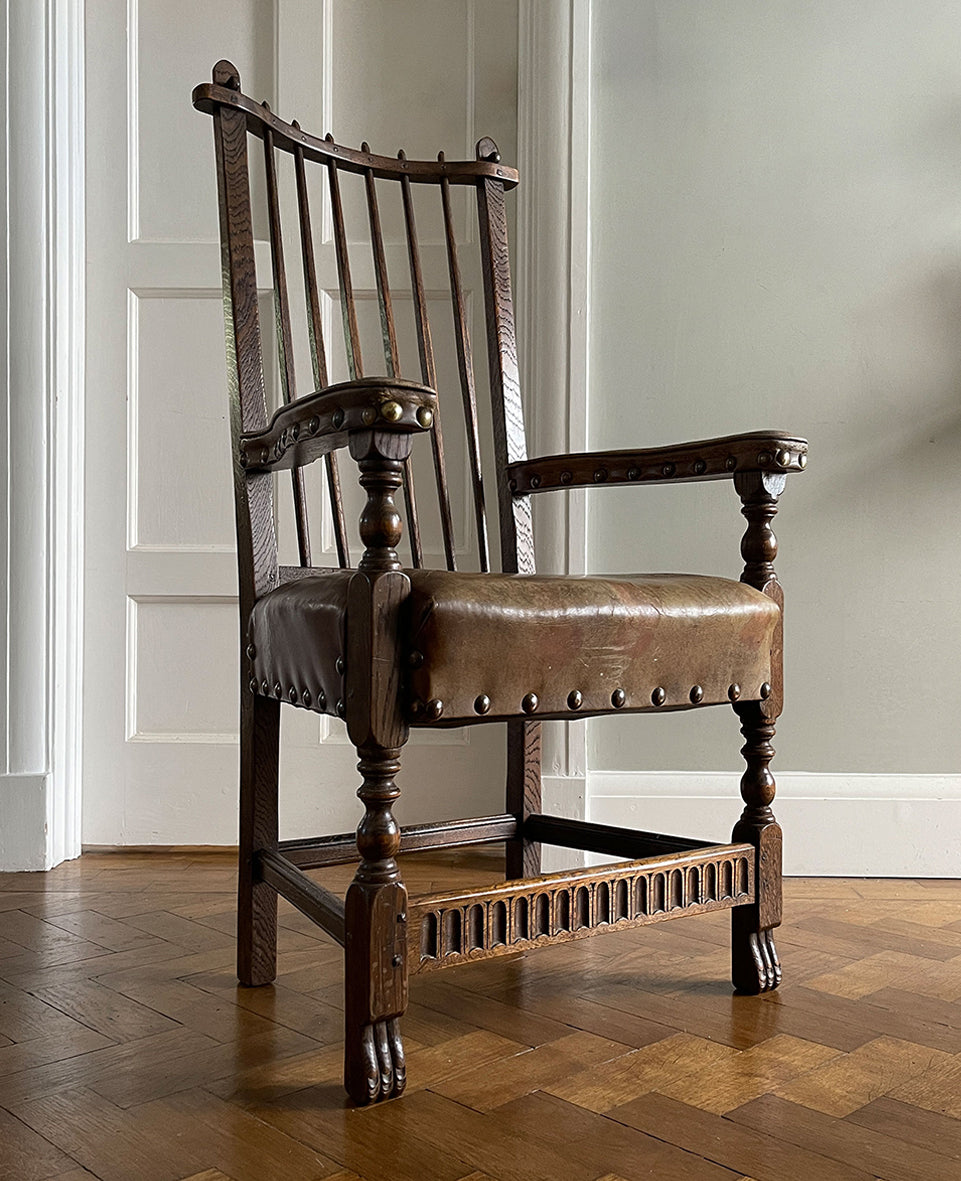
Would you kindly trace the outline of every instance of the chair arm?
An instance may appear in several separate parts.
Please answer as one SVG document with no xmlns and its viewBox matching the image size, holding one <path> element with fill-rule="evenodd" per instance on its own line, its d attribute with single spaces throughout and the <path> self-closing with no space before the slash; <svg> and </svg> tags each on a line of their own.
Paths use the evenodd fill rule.
<svg viewBox="0 0 961 1181">
<path fill-rule="evenodd" d="M 288 469 L 301 466 L 347 444 L 350 433 L 372 429 L 403 433 L 422 432 L 431 429 L 437 404 L 436 392 L 428 387 L 398 378 L 370 377 L 334 385 L 293 401 L 277 410 L 264 430 L 242 434 L 239 441 L 239 463 L 249 472 Z"/>
<path fill-rule="evenodd" d="M 763 431 L 654 448 L 557 455 L 515 462 L 507 468 L 511 493 L 518 496 L 564 488 L 609 483 L 616 484 L 684 482 L 730 478 L 735 474 L 751 471 L 781 473 L 803 470 L 807 462 L 807 441 L 778 431 Z"/>
</svg>

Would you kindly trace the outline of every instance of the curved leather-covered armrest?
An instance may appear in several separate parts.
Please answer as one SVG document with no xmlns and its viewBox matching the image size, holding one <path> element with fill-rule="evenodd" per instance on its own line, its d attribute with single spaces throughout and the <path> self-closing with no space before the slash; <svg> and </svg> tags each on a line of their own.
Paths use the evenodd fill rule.
<svg viewBox="0 0 961 1181">
<path fill-rule="evenodd" d="M 622 484 L 661 482 L 684 482 L 730 478 L 737 472 L 755 471 L 784 473 L 803 470 L 807 462 L 808 441 L 779 431 L 762 431 L 739 435 L 654 448 L 608 451 L 550 456 L 516 462 L 508 466 L 509 487 L 518 496 L 541 491 L 605 483 Z"/>
<path fill-rule="evenodd" d="M 422 432 L 431 429 L 437 404 L 436 392 L 429 387 L 399 378 L 371 377 L 334 385 L 294 401 L 276 411 L 265 430 L 240 435 L 240 465 L 249 471 L 283 470 L 304 465 L 333 450 L 346 445 L 351 432 L 374 428 L 398 432 Z"/>
</svg>

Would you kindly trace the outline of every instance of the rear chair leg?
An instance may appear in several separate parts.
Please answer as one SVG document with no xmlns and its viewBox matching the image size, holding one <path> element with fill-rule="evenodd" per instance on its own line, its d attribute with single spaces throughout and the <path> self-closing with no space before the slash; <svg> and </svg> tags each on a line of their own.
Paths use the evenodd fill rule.
<svg viewBox="0 0 961 1181">
<path fill-rule="evenodd" d="M 522 826 L 530 815 L 540 813 L 542 809 L 541 750 L 541 723 L 510 721 L 507 725 L 507 764 L 506 811 L 516 816 Z M 541 873 L 541 844 L 526 839 L 521 835 L 506 842 L 506 879 L 518 879 L 534 877 Z"/>
<path fill-rule="evenodd" d="M 277 896 L 273 888 L 262 881 L 256 871 L 255 856 L 260 849 L 276 849 L 278 841 L 278 770 L 280 701 L 248 691 L 242 694 L 238 902 L 237 974 L 241 985 L 256 986 L 272 983 L 276 974 L 277 915 Z"/>
<path fill-rule="evenodd" d="M 351 1098 L 360 1106 L 401 1094 L 406 1084 L 406 1067 L 398 1020 L 407 1008 L 408 990 L 406 944 L 407 896 L 395 858 L 400 846 L 399 830 L 390 807 L 399 794 L 394 778 L 400 767 L 399 748 L 358 747 L 363 782 L 358 794 L 367 808 L 357 832 L 357 844 L 362 860 L 346 895 L 345 996 L 345 1086 Z"/>
<path fill-rule="evenodd" d="M 781 968 L 773 937 L 773 929 L 781 923 L 782 909 L 781 830 L 770 807 L 775 795 L 775 783 L 768 766 L 775 752 L 771 744 L 775 731 L 774 719 L 765 717 L 763 702 L 749 701 L 734 706 L 741 720 L 741 731 L 746 741 L 741 752 L 748 764 L 740 785 L 745 808 L 733 831 L 732 841 L 752 843 L 756 850 L 755 872 L 756 902 L 732 910 L 732 974 L 736 992 L 753 995 L 776 988 L 781 983 Z"/>
</svg>

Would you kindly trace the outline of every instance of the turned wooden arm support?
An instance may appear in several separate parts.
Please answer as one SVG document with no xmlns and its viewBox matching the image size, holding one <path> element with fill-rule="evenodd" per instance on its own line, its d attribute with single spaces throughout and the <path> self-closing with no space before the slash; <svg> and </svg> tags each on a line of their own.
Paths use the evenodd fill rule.
<svg viewBox="0 0 961 1181">
<path fill-rule="evenodd" d="M 755 472 L 787 473 L 803 470 L 807 461 L 808 441 L 777 431 L 763 431 L 654 448 L 558 455 L 516 462 L 508 466 L 509 487 L 516 496 L 564 488 L 602 484 L 671 483 L 732 478 L 736 473 Z"/>
<path fill-rule="evenodd" d="M 333 450 L 345 446 L 355 433 L 372 431 L 406 435 L 431 430 L 437 403 L 436 393 L 428 387 L 398 378 L 372 377 L 338 384 L 296 400 L 278 410 L 264 430 L 240 435 L 239 456 L 241 466 L 250 472 L 288 469 L 302 466 Z"/>
</svg>

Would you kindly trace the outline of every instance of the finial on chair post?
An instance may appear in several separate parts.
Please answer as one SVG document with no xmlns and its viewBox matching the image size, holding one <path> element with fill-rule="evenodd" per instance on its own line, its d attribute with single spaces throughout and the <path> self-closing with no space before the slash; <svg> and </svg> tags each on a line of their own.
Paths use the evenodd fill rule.
<svg viewBox="0 0 961 1181">
<path fill-rule="evenodd" d="M 222 59 L 215 64 L 212 70 L 212 79 L 215 84 L 238 91 L 242 88 L 239 71 L 233 63 L 226 59 Z"/>
<path fill-rule="evenodd" d="M 476 158 L 494 163 L 500 163 L 501 159 L 499 150 L 494 140 L 489 137 L 483 137 L 476 143 Z"/>
</svg>

